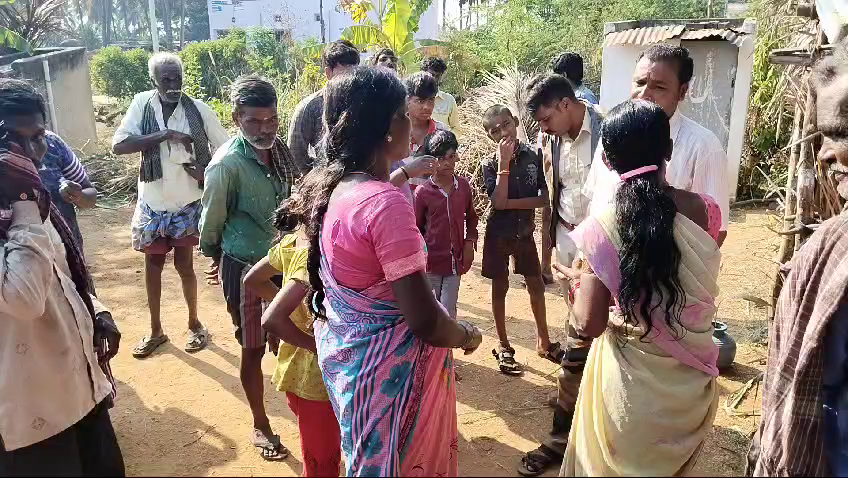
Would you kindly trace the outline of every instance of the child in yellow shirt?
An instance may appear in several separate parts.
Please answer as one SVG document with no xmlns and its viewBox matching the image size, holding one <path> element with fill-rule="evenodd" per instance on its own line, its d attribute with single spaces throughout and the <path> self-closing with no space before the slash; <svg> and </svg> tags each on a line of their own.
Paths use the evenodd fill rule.
<svg viewBox="0 0 848 478">
<path fill-rule="evenodd" d="M 312 331 L 312 318 L 307 305 L 309 286 L 307 267 L 308 243 L 306 239 L 294 234 L 287 234 L 269 252 L 267 256 L 254 266 L 245 277 L 244 282 L 266 301 L 270 302 L 262 317 L 262 327 L 272 336 L 282 338 L 277 355 L 277 364 L 272 379 L 279 391 L 285 391 L 290 410 L 297 416 L 303 457 L 304 476 L 338 476 L 341 457 L 340 432 L 338 422 L 330 402 L 318 363 L 315 340 Z M 283 272 L 282 288 L 278 288 L 271 279 Z M 275 224 L 279 229 L 286 230 L 294 229 Z"/>
</svg>

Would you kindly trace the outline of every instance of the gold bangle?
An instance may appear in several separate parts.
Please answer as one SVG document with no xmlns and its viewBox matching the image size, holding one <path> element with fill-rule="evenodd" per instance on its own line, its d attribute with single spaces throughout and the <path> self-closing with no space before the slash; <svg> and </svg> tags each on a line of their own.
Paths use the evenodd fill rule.
<svg viewBox="0 0 848 478">
<path fill-rule="evenodd" d="M 500 171 L 496 174 L 501 175 L 509 175 L 510 173 L 509 169 L 504 171 Z"/>
</svg>

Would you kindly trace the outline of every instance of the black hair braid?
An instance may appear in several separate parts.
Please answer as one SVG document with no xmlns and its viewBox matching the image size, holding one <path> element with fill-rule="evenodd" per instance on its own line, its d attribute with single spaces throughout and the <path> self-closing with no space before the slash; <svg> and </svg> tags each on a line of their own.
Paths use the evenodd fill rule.
<svg viewBox="0 0 848 478">
<path fill-rule="evenodd" d="M 345 168 L 339 163 L 332 163 L 321 171 L 321 176 L 316 180 L 317 194 L 313 201 L 313 205 L 306 232 L 310 242 L 307 263 L 310 284 L 313 294 L 309 307 L 314 317 L 326 321 L 326 310 L 324 305 L 325 293 L 323 281 L 320 276 L 321 256 L 321 230 L 328 207 L 330 198 L 333 192 L 345 175 Z"/>
<path fill-rule="evenodd" d="M 685 304 L 685 292 L 680 284 L 679 269 L 682 256 L 674 237 L 674 223 L 678 210 L 671 196 L 667 193 L 661 173 L 665 161 L 670 153 L 669 124 L 668 117 L 658 105 L 642 100 L 630 100 L 615 107 L 605 119 L 602 129 L 602 138 L 605 157 L 612 169 L 621 174 L 647 166 L 656 166 L 657 170 L 641 174 L 623 181 L 616 192 L 615 205 L 618 232 L 622 245 L 619 255 L 621 280 L 618 296 L 618 304 L 627 325 L 637 327 L 644 322 L 645 331 L 641 338 L 645 338 L 654 328 L 653 315 L 659 309 L 673 335 L 677 336 L 681 313 Z"/>
<path fill-rule="evenodd" d="M 671 197 L 664 190 L 657 172 L 625 180 L 620 186 L 615 197 L 617 223 L 622 245 L 620 253 L 620 270 L 621 280 L 618 301 L 626 323 L 635 327 L 639 323 L 636 312 L 644 319 L 646 329 L 642 339 L 653 330 L 652 313 L 661 307 L 667 323 L 673 332 L 677 330 L 673 322 L 678 321 L 685 301 L 685 293 L 680 284 L 678 274 L 681 258 L 681 254 L 673 235 L 674 219 L 678 210 Z"/>
</svg>

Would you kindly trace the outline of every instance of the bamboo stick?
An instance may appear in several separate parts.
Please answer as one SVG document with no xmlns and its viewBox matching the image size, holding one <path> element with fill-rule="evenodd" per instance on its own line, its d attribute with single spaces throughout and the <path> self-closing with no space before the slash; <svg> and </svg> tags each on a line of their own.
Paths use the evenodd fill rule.
<svg viewBox="0 0 848 478">
<path fill-rule="evenodd" d="M 801 136 L 801 126 L 803 119 L 803 114 L 800 103 L 796 101 L 793 117 L 793 128 L 790 142 L 791 144 L 787 176 L 785 210 L 782 230 L 791 230 L 796 216 L 795 183 L 796 167 L 800 144 L 798 140 Z M 772 296 L 772 304 L 767 313 L 769 321 L 773 320 L 776 303 L 783 285 L 783 278 L 779 268 L 791 258 L 796 240 L 795 235 L 784 235 L 780 247 L 775 259 L 777 264 L 774 273 L 774 282 Z"/>
<path fill-rule="evenodd" d="M 800 147 L 797 180 L 797 196 L 798 204 L 796 208 L 797 214 L 795 227 L 801 227 L 812 222 L 815 206 L 815 187 L 816 183 L 815 156 L 812 145 L 809 141 L 802 141 Z M 802 130 L 802 134 L 806 136 L 811 134 L 815 109 L 814 97 L 807 86 L 807 95 L 804 110 L 804 118 Z M 798 250 L 812 232 L 803 230 L 795 244 L 795 250 Z"/>
</svg>

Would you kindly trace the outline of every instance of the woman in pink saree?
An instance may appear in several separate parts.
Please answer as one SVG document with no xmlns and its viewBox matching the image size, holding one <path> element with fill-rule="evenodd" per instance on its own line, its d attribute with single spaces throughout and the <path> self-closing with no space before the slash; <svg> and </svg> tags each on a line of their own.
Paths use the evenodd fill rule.
<svg viewBox="0 0 848 478">
<path fill-rule="evenodd" d="M 283 207 L 306 218 L 310 245 L 308 263 L 319 365 L 342 433 L 341 441 L 348 476 L 456 476 L 458 472 L 458 440 L 452 347 L 470 353 L 478 347 L 483 336 L 469 322 L 453 321 L 435 299 L 426 276 L 426 253 L 411 204 L 396 185 L 425 171 L 432 157 L 405 166 L 390 174 L 390 165 L 408 155 L 410 123 L 406 115 L 406 92 L 395 74 L 386 70 L 362 67 L 329 82 L 325 90 L 324 115 L 328 133 L 325 140 L 326 162 L 306 176 L 298 194 Z"/>
<path fill-rule="evenodd" d="M 571 234 L 589 264 L 579 276 L 580 287 L 575 304 L 578 334 L 597 338 L 591 347 L 579 393 L 568 444 L 561 472 L 561 476 L 679 476 L 690 472 L 715 417 L 717 402 L 716 368 L 717 350 L 712 339 L 720 255 L 716 240 L 720 225 L 720 211 L 712 198 L 669 187 L 665 181 L 665 164 L 671 153 L 668 118 L 661 108 L 643 100 L 631 100 L 612 109 L 601 130 L 606 162 L 623 179 L 611 208 L 585 221 Z M 558 275 L 576 278 L 575 271 L 558 266 Z"/>
</svg>

